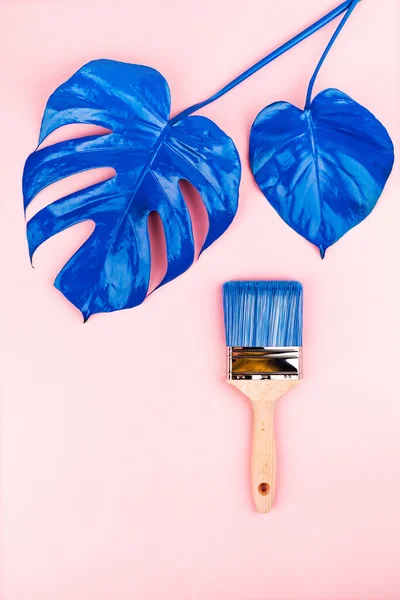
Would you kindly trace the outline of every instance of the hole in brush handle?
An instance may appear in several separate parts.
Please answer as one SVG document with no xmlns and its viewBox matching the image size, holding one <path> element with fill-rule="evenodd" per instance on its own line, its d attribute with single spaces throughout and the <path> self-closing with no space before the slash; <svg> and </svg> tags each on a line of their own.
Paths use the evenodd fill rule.
<svg viewBox="0 0 400 600">
<path fill-rule="evenodd" d="M 270 485 L 267 483 L 265 482 L 261 482 L 258 487 L 258 491 L 261 495 L 266 496 L 270 491 Z"/>
</svg>

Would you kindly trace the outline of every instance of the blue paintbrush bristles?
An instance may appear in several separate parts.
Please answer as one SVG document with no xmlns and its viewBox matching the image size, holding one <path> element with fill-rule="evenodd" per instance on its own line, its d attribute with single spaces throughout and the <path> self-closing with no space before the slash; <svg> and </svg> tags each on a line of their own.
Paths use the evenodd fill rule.
<svg viewBox="0 0 400 600">
<path fill-rule="evenodd" d="M 224 317 L 227 346 L 257 347 L 290 347 L 302 345 L 302 303 L 303 295 L 301 283 L 293 281 L 232 281 L 224 284 L 223 289 Z"/>
</svg>

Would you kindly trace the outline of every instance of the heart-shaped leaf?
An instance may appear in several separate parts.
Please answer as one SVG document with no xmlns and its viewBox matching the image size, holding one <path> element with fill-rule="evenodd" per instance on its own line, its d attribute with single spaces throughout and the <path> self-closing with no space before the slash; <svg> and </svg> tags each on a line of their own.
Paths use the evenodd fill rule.
<svg viewBox="0 0 400 600">
<path fill-rule="evenodd" d="M 55 280 L 55 285 L 82 313 L 85 320 L 93 313 L 114 311 L 139 305 L 147 295 L 151 263 L 148 229 L 148 215 L 155 211 L 160 215 L 165 232 L 168 266 L 162 285 L 184 272 L 194 261 L 194 246 L 190 216 L 179 187 L 179 180 L 187 180 L 198 190 L 208 212 L 209 229 L 202 251 L 214 242 L 229 226 L 237 209 L 240 163 L 233 141 L 209 119 L 201 116 L 191 116 L 169 124 L 170 98 L 168 84 L 159 72 L 149 67 L 99 59 L 85 65 L 55 91 L 49 99 L 42 122 L 39 143 L 58 127 L 73 123 L 95 124 L 110 129 L 111 133 L 64 141 L 36 151 L 30 155 L 25 166 L 23 184 L 25 208 L 44 187 L 79 172 L 100 167 L 113 167 L 117 174 L 112 178 L 57 200 L 39 212 L 27 224 L 27 234 L 31 256 L 45 240 L 71 226 L 89 219 L 95 222 L 94 232 L 62 269 Z"/>
<path fill-rule="evenodd" d="M 334 89 L 326 89 L 315 97 L 308 109 L 302 110 L 288 102 L 276 102 L 263 109 L 256 118 L 251 130 L 250 141 L 250 162 L 255 179 L 266 197 L 285 222 L 297 232 L 319 248 L 322 258 L 327 248 L 333 244 L 350 229 L 365 219 L 375 206 L 391 171 L 394 159 L 393 145 L 385 128 L 370 112 L 341 91 Z"/>
</svg>

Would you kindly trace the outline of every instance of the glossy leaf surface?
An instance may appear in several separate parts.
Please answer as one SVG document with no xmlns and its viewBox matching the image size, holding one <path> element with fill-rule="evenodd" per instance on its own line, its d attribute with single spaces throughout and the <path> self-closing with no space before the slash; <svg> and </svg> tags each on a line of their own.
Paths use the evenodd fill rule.
<svg viewBox="0 0 400 600">
<path fill-rule="evenodd" d="M 373 209 L 382 191 L 393 166 L 394 156 L 392 142 L 384 126 L 366 109 L 341 91 L 334 89 L 326 89 L 314 98 L 309 109 L 303 110 L 287 102 L 276 102 L 266 107 L 256 118 L 250 133 L 250 162 L 255 179 L 266 197 L 285 222 L 297 232 L 319 248 L 322 258 L 327 248 L 333 244 L 350 229 L 362 221 Z"/>
<path fill-rule="evenodd" d="M 170 94 L 166 80 L 153 68 L 107 60 L 96 60 L 84 66 L 52 94 L 47 104 L 42 123 L 39 144 L 58 127 L 73 123 L 93 124 L 110 129 L 109 133 L 60 142 L 32 153 L 26 162 L 23 181 L 25 207 L 45 187 L 61 179 L 86 170 L 102 167 L 112 167 L 116 173 L 112 178 L 61 198 L 40 211 L 28 222 L 27 233 L 31 256 L 45 240 L 71 226 L 86 220 L 94 220 L 95 231 L 62 269 L 55 280 L 55 285 L 82 313 L 85 320 L 93 313 L 106 312 L 132 307 L 141 303 L 147 295 L 151 266 L 148 226 L 149 213 L 155 211 L 160 215 L 165 233 L 168 264 L 167 271 L 161 285 L 177 277 L 193 263 L 194 245 L 190 216 L 179 186 L 179 180 L 187 180 L 198 190 L 208 213 L 209 229 L 202 251 L 215 241 L 229 226 L 237 209 L 240 163 L 236 149 L 231 139 L 209 119 L 201 116 L 191 116 L 169 124 Z"/>
</svg>

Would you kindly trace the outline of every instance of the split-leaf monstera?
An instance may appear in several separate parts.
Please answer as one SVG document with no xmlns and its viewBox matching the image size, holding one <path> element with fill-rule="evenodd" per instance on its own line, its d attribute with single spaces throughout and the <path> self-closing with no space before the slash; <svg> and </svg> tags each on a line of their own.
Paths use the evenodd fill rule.
<svg viewBox="0 0 400 600">
<path fill-rule="evenodd" d="M 27 234 L 31 256 L 45 240 L 71 226 L 86 220 L 94 220 L 94 232 L 62 269 L 55 280 L 55 285 L 82 313 L 85 320 L 93 313 L 108 312 L 135 306 L 143 301 L 148 291 L 151 263 L 148 229 L 148 217 L 151 212 L 157 212 L 163 222 L 168 263 L 166 274 L 160 285 L 167 283 L 188 269 L 194 258 L 194 244 L 190 216 L 179 186 L 179 180 L 188 180 L 200 194 L 208 213 L 209 229 L 202 250 L 208 247 L 227 229 L 237 210 L 240 163 L 233 141 L 212 121 L 202 116 L 191 116 L 169 123 L 170 94 L 167 82 L 158 71 L 148 67 L 107 60 L 96 60 L 85 65 L 55 91 L 48 100 L 41 127 L 39 144 L 58 127 L 74 123 L 94 124 L 109 129 L 110 133 L 63 141 L 33 152 L 26 161 L 23 182 L 25 208 L 44 187 L 66 177 L 90 169 L 110 166 L 116 171 L 113 177 L 62 198 L 39 211 L 27 224 Z"/>
<path fill-rule="evenodd" d="M 327 248 L 372 212 L 391 171 L 394 159 L 393 145 L 385 128 L 369 111 L 339 90 L 327 89 L 312 99 L 313 86 L 319 71 L 334 42 L 360 0 L 344 0 L 341 4 L 250 67 L 210 97 L 187 108 L 171 119 L 169 86 L 158 71 L 148 67 L 107 60 L 92 61 L 83 67 L 53 93 L 47 104 L 42 123 L 39 144 L 58 127 L 74 123 L 97 124 L 112 132 L 62 142 L 34 151 L 26 162 L 23 184 L 25 207 L 45 187 L 61 179 L 89 169 L 112 166 L 114 177 L 59 199 L 40 211 L 27 224 L 30 256 L 45 240 L 69 227 L 86 220 L 95 221 L 94 232 L 62 269 L 55 280 L 55 286 L 82 311 L 85 321 L 92 313 L 112 311 L 139 305 L 147 295 L 151 268 L 148 220 L 150 213 L 158 212 L 164 227 L 168 264 L 166 274 L 160 285 L 170 281 L 185 271 L 194 261 L 194 247 L 190 216 L 179 186 L 181 179 L 190 182 L 199 192 L 208 213 L 209 231 L 202 249 L 209 246 L 227 229 L 237 211 L 240 163 L 233 141 L 214 123 L 205 117 L 191 115 L 227 93 L 260 69 L 338 17 L 342 18 L 319 61 L 309 83 L 304 111 L 287 102 L 277 102 L 268 106 L 257 116 L 250 133 L 250 161 L 255 179 L 268 200 L 288 225 L 318 247 L 323 257 Z"/>
</svg>

